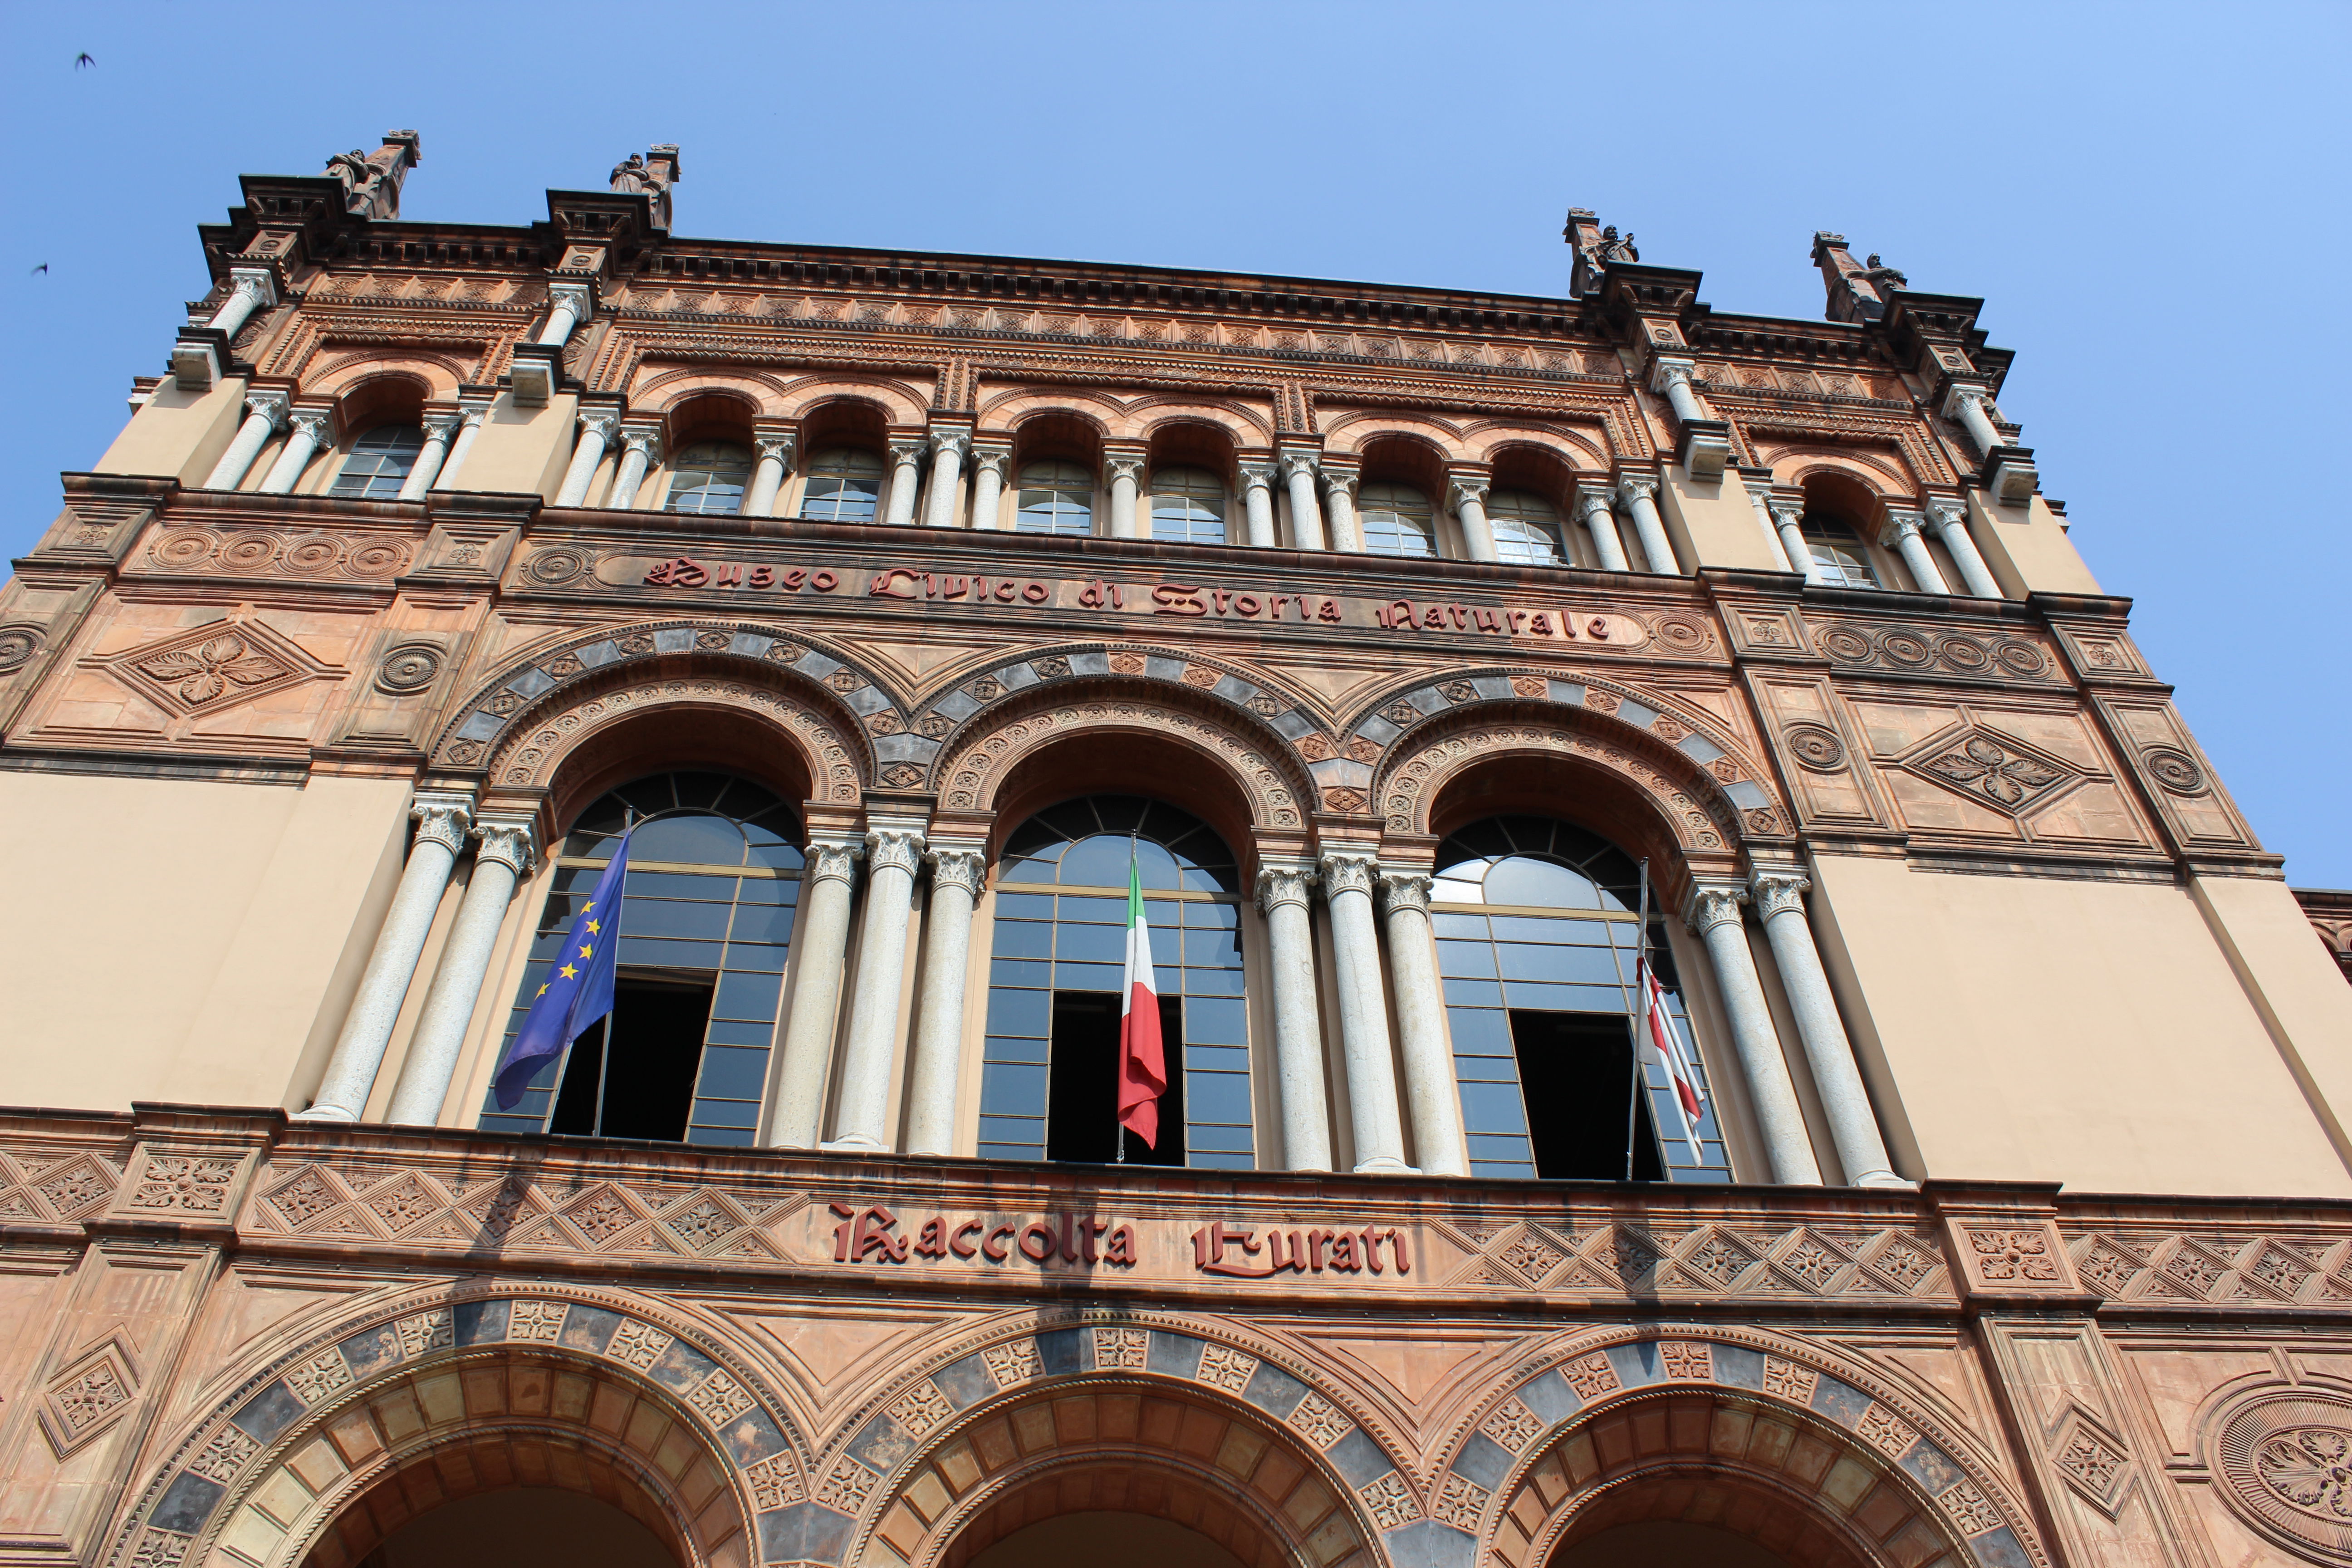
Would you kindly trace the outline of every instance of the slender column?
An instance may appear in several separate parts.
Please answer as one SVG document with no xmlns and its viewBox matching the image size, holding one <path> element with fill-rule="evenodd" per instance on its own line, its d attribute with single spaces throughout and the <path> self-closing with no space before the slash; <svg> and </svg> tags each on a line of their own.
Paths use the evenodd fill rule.
<svg viewBox="0 0 2352 1568">
<path fill-rule="evenodd" d="M 960 433 L 933 436 L 930 440 L 931 460 L 923 525 L 932 528 L 948 528 L 955 526 L 954 503 L 963 459 L 970 447 L 969 437 Z"/>
<path fill-rule="evenodd" d="M 362 1118 L 439 903 L 471 822 L 471 798 L 454 795 L 420 795 L 410 808 L 418 825 L 398 886 L 314 1100 L 296 1120 L 354 1123 Z"/>
<path fill-rule="evenodd" d="M 433 1125 L 439 1120 L 504 919 L 520 877 L 535 863 L 534 834 L 529 821 L 478 825 L 474 830 L 479 841 L 473 873 L 453 924 L 391 1101 L 386 1120 L 396 1124 Z"/>
<path fill-rule="evenodd" d="M 768 1139 L 771 1145 L 813 1148 L 817 1141 L 846 947 L 851 891 L 863 844 L 812 835 L 803 874 L 803 896 L 794 935 L 795 976 L 781 1045 L 777 1085 Z"/>
<path fill-rule="evenodd" d="M 1468 1175 L 1469 1171 L 1458 1090 L 1445 1020 L 1429 910 L 1431 877 L 1383 872 L 1377 878 L 1384 903 L 1391 981 L 1395 991 L 1406 1091 L 1420 1170 L 1435 1175 Z"/>
<path fill-rule="evenodd" d="M 1322 471 L 1324 500 L 1327 510 L 1331 547 L 1336 551 L 1361 553 L 1367 549 L 1356 502 L 1360 472 L 1354 468 L 1341 469 L 1327 465 Z"/>
<path fill-rule="evenodd" d="M 259 488 L 260 494 L 289 494 L 327 435 L 331 417 L 324 412 L 300 411 L 289 415 L 288 440 Z"/>
<path fill-rule="evenodd" d="M 1307 903 L 1312 873 L 1303 865 L 1262 868 L 1256 882 L 1257 900 L 1267 920 L 1276 1033 L 1276 1058 L 1282 1130 L 1284 1169 L 1326 1171 L 1332 1169 L 1328 1106 L 1314 972 L 1314 953 Z"/>
<path fill-rule="evenodd" d="M 1011 457 L 1009 448 L 999 446 L 981 446 L 974 448 L 972 527 L 977 530 L 999 530 L 1002 491 L 1009 474 Z"/>
<path fill-rule="evenodd" d="M 954 1118 L 959 1095 L 971 931 L 974 908 L 985 868 L 980 850 L 934 847 L 924 856 L 931 867 L 931 893 L 925 923 L 924 971 L 918 1005 L 908 1123 L 908 1153 L 948 1156 L 953 1152 Z"/>
<path fill-rule="evenodd" d="M 1748 1094 L 1765 1142 L 1769 1179 L 1780 1184 L 1821 1184 L 1821 1174 L 1745 932 L 1739 907 L 1746 895 L 1738 888 L 1702 887 L 1694 893 L 1685 921 L 1706 943 L 1725 1005 Z"/>
<path fill-rule="evenodd" d="M 551 316 L 535 341 L 538 344 L 560 346 L 565 344 L 578 323 L 588 316 L 591 307 L 589 288 L 583 284 L 556 283 L 550 285 Z"/>
<path fill-rule="evenodd" d="M 211 390 L 227 366 L 234 337 L 257 309 L 278 303 L 275 277 L 268 268 L 237 268 L 230 269 L 231 294 L 202 328 L 182 329 L 170 359 L 175 382 L 185 390 Z"/>
<path fill-rule="evenodd" d="M 1768 501 L 1769 508 L 1793 567 L 1801 573 L 1807 584 L 1820 584 L 1827 579 L 1802 534 L 1801 526 L 1804 505 L 1801 498 L 1773 496 Z"/>
<path fill-rule="evenodd" d="M 579 440 L 553 504 L 560 507 L 578 507 L 584 504 L 586 494 L 609 441 L 621 423 L 619 414 L 601 410 L 580 416 Z"/>
<path fill-rule="evenodd" d="M 1956 415 L 1978 447 L 1980 454 L 1990 453 L 1995 448 L 2008 444 L 1992 423 L 1993 404 L 1988 393 L 1978 387 L 1963 384 L 1955 386 L 1948 395 L 1946 405 L 1948 414 Z"/>
<path fill-rule="evenodd" d="M 1654 500 L 1659 481 L 1649 478 L 1621 478 L 1618 487 L 1619 497 L 1630 511 L 1651 571 L 1660 574 L 1681 574 Z"/>
<path fill-rule="evenodd" d="M 268 269 L 237 268 L 231 270 L 232 292 L 205 324 L 207 330 L 221 332 L 231 340 L 258 308 L 275 301 L 275 284 L 273 277 Z"/>
<path fill-rule="evenodd" d="M 899 1007 L 913 879 L 924 847 L 923 833 L 912 828 L 883 827 L 866 834 L 869 879 L 861 929 L 859 984 L 855 994 L 845 1050 L 842 1089 L 834 1140 L 823 1145 L 828 1151 L 888 1152 L 887 1118 L 890 1075 Z"/>
<path fill-rule="evenodd" d="M 1771 484 L 1769 475 L 1756 478 L 1743 478 L 1743 484 L 1767 543 L 1769 555 L 1781 571 L 1793 571 L 1797 569 L 1790 562 L 1767 501 Z"/>
<path fill-rule="evenodd" d="M 1578 490 L 1576 503 L 1580 515 L 1593 541 L 1597 557 L 1603 570 L 1624 572 L 1631 570 L 1616 525 L 1612 497 L 1606 490 L 1586 489 Z"/>
<path fill-rule="evenodd" d="M 1679 422 L 1685 426 L 1695 422 L 1711 422 L 1715 417 L 1700 403 L 1692 385 L 1693 362 L 1677 359 L 1661 359 L 1656 363 L 1654 384 L 1666 397 Z"/>
<path fill-rule="evenodd" d="M 649 465 L 659 460 L 662 444 L 657 426 L 624 424 L 619 433 L 624 447 L 613 483 L 603 510 L 634 510 Z"/>
<path fill-rule="evenodd" d="M 396 498 L 403 500 L 422 500 L 429 491 L 448 458 L 450 444 L 460 426 L 461 416 L 455 413 L 436 413 L 426 416 L 423 422 L 425 443 Z"/>
<path fill-rule="evenodd" d="M 1926 514 L 1957 565 L 1971 596 L 1998 599 L 2006 597 L 1975 545 L 1967 527 L 1965 503 L 1957 500 L 1930 499 Z"/>
<path fill-rule="evenodd" d="M 1318 551 L 1327 548 L 1321 515 L 1316 498 L 1317 458 L 1307 454 L 1288 454 L 1278 459 L 1291 504 L 1295 548 Z"/>
<path fill-rule="evenodd" d="M 1483 505 L 1489 487 L 1484 479 L 1455 479 L 1450 487 L 1450 502 L 1460 520 L 1469 557 L 1473 562 L 1493 563 L 1498 561 L 1498 551 L 1493 528 Z"/>
<path fill-rule="evenodd" d="M 1792 871 L 1759 871 L 1752 879 L 1753 894 L 1790 1005 L 1848 1185 L 1906 1187 L 1913 1185 L 1893 1173 L 1877 1121 L 1824 973 L 1804 910 L 1803 894 L 1811 883 Z"/>
<path fill-rule="evenodd" d="M 902 440 L 890 443 L 891 479 L 888 503 L 883 521 L 890 526 L 908 526 L 914 519 L 921 460 L 927 447 L 920 440 Z"/>
<path fill-rule="evenodd" d="M 1110 535 L 1115 538 L 1130 539 L 1139 537 L 1137 506 L 1143 459 L 1132 457 L 1111 457 L 1105 461 L 1105 472 L 1110 500 Z"/>
<path fill-rule="evenodd" d="M 1413 1169 L 1403 1161 L 1403 1144 L 1370 890 L 1376 864 L 1371 855 L 1357 852 L 1328 852 L 1320 860 L 1321 879 L 1331 918 L 1342 1036 L 1359 1173 L 1408 1173 Z"/>
<path fill-rule="evenodd" d="M 1273 465 L 1259 463 L 1239 464 L 1238 474 L 1246 522 L 1246 544 L 1257 548 L 1274 548 L 1277 542 L 1275 511 L 1270 492 L 1275 475 Z"/>
<path fill-rule="evenodd" d="M 1880 531 L 1879 541 L 1882 546 L 1894 548 L 1901 555 L 1921 592 L 1949 595 L 1950 589 L 1922 538 L 1923 518 L 1916 510 L 1889 508 L 1887 521 Z"/>
<path fill-rule="evenodd" d="M 460 402 L 460 426 L 436 481 L 446 488 L 454 488 L 466 460 L 492 406 L 487 402 Z"/>
<path fill-rule="evenodd" d="M 782 480 L 793 462 L 797 440 L 792 433 L 757 434 L 754 441 L 756 458 L 752 482 L 740 509 L 740 516 L 766 518 L 772 516 Z"/>
<path fill-rule="evenodd" d="M 260 450 L 287 417 L 289 402 L 284 392 L 249 393 L 246 399 L 247 416 L 205 484 L 206 489 L 235 489 L 239 486 Z"/>
</svg>

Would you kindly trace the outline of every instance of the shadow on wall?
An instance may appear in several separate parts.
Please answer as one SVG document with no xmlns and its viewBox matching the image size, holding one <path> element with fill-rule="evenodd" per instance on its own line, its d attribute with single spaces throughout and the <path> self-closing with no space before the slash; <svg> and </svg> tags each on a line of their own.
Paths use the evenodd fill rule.
<svg viewBox="0 0 2352 1568">
<path fill-rule="evenodd" d="M 1239 1558 L 1206 1537 L 1174 1522 L 1154 1517 L 1118 1511 L 1097 1510 L 1061 1515 L 1032 1524 L 994 1543 L 971 1560 L 965 1568 L 1076 1568 L 1082 1564 L 1116 1564 L 1118 1568 L 1244 1568 Z"/>
<path fill-rule="evenodd" d="M 1549 1568 L 1791 1568 L 1787 1559 L 1742 1536 L 1704 1525 L 1676 1521 L 1652 1521 L 1627 1523 L 1606 1530 L 1584 1541 L 1571 1543 L 1554 1554 Z"/>
<path fill-rule="evenodd" d="M 594 1498 L 561 1489 L 526 1488 L 478 1493 L 442 1506 L 406 1523 L 363 1560 L 359 1568 L 678 1568 L 675 1558 L 656 1534 L 621 1510 Z"/>
</svg>

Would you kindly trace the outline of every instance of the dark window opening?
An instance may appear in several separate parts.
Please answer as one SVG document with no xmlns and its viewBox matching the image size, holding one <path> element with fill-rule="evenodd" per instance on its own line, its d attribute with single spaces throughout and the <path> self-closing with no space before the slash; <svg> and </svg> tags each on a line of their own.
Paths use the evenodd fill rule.
<svg viewBox="0 0 2352 1568">
<path fill-rule="evenodd" d="M 1638 1181 L 1663 1181 L 1664 1173 L 1652 1129 L 1646 1095 L 1634 1096 L 1633 1047 L 1623 1015 L 1557 1013 L 1513 1009 L 1509 1018 L 1538 1175 L 1541 1179 L 1625 1180 L 1629 1131 L 1633 1155 L 1632 1176 Z"/>
<path fill-rule="evenodd" d="M 549 1131 L 667 1142 L 683 1141 L 714 997 L 715 979 L 621 975 L 616 980 L 607 1056 L 605 1026 L 593 1025 L 576 1040 L 568 1058 Z"/>
<path fill-rule="evenodd" d="M 1116 1090 L 1121 1015 L 1120 995 L 1096 992 L 1055 992 L 1054 995 L 1049 1067 L 1046 1159 L 1060 1163 L 1109 1163 L 1118 1160 L 1118 1129 L 1116 1113 Z M 1158 1147 L 1150 1147 L 1131 1134 L 1126 1140 L 1126 1163 L 1181 1167 L 1185 1163 L 1181 996 L 1160 997 L 1163 1048 L 1168 1058 L 1169 1085 L 1159 1103 Z"/>
</svg>

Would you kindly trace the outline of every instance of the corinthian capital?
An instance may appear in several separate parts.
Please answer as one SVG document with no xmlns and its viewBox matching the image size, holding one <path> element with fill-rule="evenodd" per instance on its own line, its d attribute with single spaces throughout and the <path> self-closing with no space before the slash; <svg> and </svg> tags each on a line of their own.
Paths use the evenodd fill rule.
<svg viewBox="0 0 2352 1568">
<path fill-rule="evenodd" d="M 273 431 L 285 427 L 290 405 L 289 395 L 281 390 L 271 389 L 248 393 L 245 400 L 245 406 L 248 416 L 260 416 L 268 420 Z"/>
<path fill-rule="evenodd" d="M 1106 458 L 1104 468 L 1104 479 L 1107 486 L 1124 479 L 1139 487 L 1142 482 L 1144 461 L 1141 458 L 1123 456 Z"/>
<path fill-rule="evenodd" d="M 1381 872 L 1376 879 L 1383 906 L 1388 910 L 1407 909 L 1427 913 L 1430 904 L 1433 881 L 1430 876 L 1417 873 Z"/>
<path fill-rule="evenodd" d="M 444 411 L 425 414 L 421 422 L 426 439 L 446 444 L 453 438 L 465 418 L 464 413 Z"/>
<path fill-rule="evenodd" d="M 660 461 L 661 439 L 659 426 L 652 425 L 623 426 L 620 432 L 625 449 L 644 452 L 649 464 Z"/>
<path fill-rule="evenodd" d="M 950 432 L 932 435 L 929 441 L 935 460 L 947 459 L 960 467 L 971 446 L 970 437 L 961 432 Z"/>
<path fill-rule="evenodd" d="M 858 842 L 813 837 L 807 848 L 803 874 L 803 884 L 813 887 L 819 882 L 833 880 L 849 884 L 854 882 L 856 864 L 865 852 L 865 846 Z"/>
<path fill-rule="evenodd" d="M 1619 478 L 1616 488 L 1619 498 L 1629 507 L 1643 500 L 1654 498 L 1659 487 L 1659 480 L 1654 477 L 1629 476 Z"/>
<path fill-rule="evenodd" d="M 1449 507 L 1458 514 L 1466 502 L 1483 508 L 1490 489 L 1490 481 L 1477 478 L 1454 479 L 1449 484 Z"/>
<path fill-rule="evenodd" d="M 1258 905 L 1262 911 L 1270 914 L 1276 908 L 1289 905 L 1304 908 L 1307 906 L 1313 874 L 1303 867 L 1267 867 L 1259 871 L 1255 886 Z"/>
<path fill-rule="evenodd" d="M 1608 489 L 1580 487 L 1576 494 L 1574 502 L 1580 521 L 1590 526 L 1592 517 L 1597 513 L 1614 514 L 1614 498 Z"/>
<path fill-rule="evenodd" d="M 1276 479 L 1275 464 L 1260 462 L 1244 462 L 1238 465 L 1238 485 L 1240 492 L 1244 495 L 1252 489 L 1270 489 Z"/>
<path fill-rule="evenodd" d="M 1926 503 L 1925 510 L 1929 522 L 1940 531 L 1956 527 L 1964 527 L 1967 514 L 1965 501 L 1957 499 L 1932 497 Z"/>
<path fill-rule="evenodd" d="M 583 413 L 579 417 L 583 439 L 592 437 L 608 445 L 620 425 L 622 416 L 616 412 L 600 410 Z"/>
<path fill-rule="evenodd" d="M 890 461 L 893 468 L 919 466 L 928 448 L 927 441 L 919 439 L 902 439 L 890 442 L 887 448 Z"/>
<path fill-rule="evenodd" d="M 1737 925 L 1741 921 L 1740 906 L 1747 900 L 1746 892 L 1735 887 L 1702 887 L 1694 890 L 1685 912 L 1685 922 L 1692 931 L 1703 936 L 1717 927 L 1727 924 Z"/>
<path fill-rule="evenodd" d="M 1282 479 L 1286 483 L 1297 474 L 1303 472 L 1312 478 L 1319 472 L 1320 463 L 1318 455 L 1310 452 L 1286 452 L 1278 458 L 1278 466 Z"/>
<path fill-rule="evenodd" d="M 292 413 L 286 423 L 292 434 L 307 438 L 315 444 L 324 444 L 329 437 L 331 416 L 324 411 L 306 411 Z"/>
<path fill-rule="evenodd" d="M 790 433 L 755 435 L 754 440 L 755 460 L 763 460 L 773 458 L 787 470 L 792 468 L 796 455 L 796 437 Z"/>
<path fill-rule="evenodd" d="M 905 869 L 911 877 L 921 861 L 925 842 L 922 832 L 907 828 L 882 828 L 870 831 L 865 836 L 870 874 L 886 869 Z"/>
<path fill-rule="evenodd" d="M 1805 509 L 1805 502 L 1801 498 L 1775 495 L 1767 498 L 1766 503 L 1777 524 L 1780 526 L 1796 526 L 1801 523 Z"/>
<path fill-rule="evenodd" d="M 1811 886 L 1806 878 L 1794 870 L 1758 871 L 1750 879 L 1753 898 L 1760 917 L 1769 920 L 1779 914 L 1794 911 L 1801 918 L 1803 911 L 1803 894 Z"/>
<path fill-rule="evenodd" d="M 1691 360 L 1676 357 L 1661 357 L 1654 363 L 1652 388 L 1662 395 L 1670 386 L 1677 384 L 1689 388 L 1693 384 L 1695 365 Z"/>
<path fill-rule="evenodd" d="M 1895 548 L 1901 540 L 1920 534 L 1924 521 L 1923 514 L 1916 510 L 1889 507 L 1886 520 L 1880 531 L 1879 542 L 1884 547 Z"/>
<path fill-rule="evenodd" d="M 1320 881 L 1327 901 L 1347 893 L 1361 893 L 1370 896 L 1377 868 L 1377 858 L 1370 853 L 1359 851 L 1327 851 L 1319 860 Z"/>
<path fill-rule="evenodd" d="M 535 864 L 536 841 L 533 826 L 528 820 L 481 823 L 473 829 L 479 842 L 476 859 L 500 862 L 511 868 L 518 877 L 527 875 Z"/>
<path fill-rule="evenodd" d="M 416 841 L 429 840 L 446 847 L 453 855 L 461 851 L 472 821 L 473 801 L 467 795 L 452 794 L 420 794 L 411 805 L 411 815 L 417 822 Z"/>
<path fill-rule="evenodd" d="M 984 871 L 984 858 L 979 851 L 965 849 L 934 848 L 926 852 L 925 858 L 931 867 L 931 878 L 934 888 L 955 888 L 977 899 Z"/>
</svg>

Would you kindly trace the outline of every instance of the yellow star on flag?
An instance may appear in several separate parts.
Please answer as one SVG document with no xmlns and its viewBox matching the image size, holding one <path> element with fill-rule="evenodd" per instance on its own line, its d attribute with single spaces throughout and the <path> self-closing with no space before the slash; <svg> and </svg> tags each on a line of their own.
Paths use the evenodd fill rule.
<svg viewBox="0 0 2352 1568">
<path fill-rule="evenodd" d="M 544 995 L 549 988 L 548 984 L 542 984 L 535 994 L 535 996 Z"/>
<path fill-rule="evenodd" d="M 582 946 L 579 951 L 579 956 L 583 959 L 593 957 L 592 948 L 588 946 Z"/>
<path fill-rule="evenodd" d="M 601 923 L 592 920 L 587 922 L 585 929 L 592 933 L 599 933 L 601 930 Z"/>
<path fill-rule="evenodd" d="M 571 964 L 565 964 L 559 972 L 562 977 L 568 978 L 577 978 L 577 972 Z"/>
</svg>

